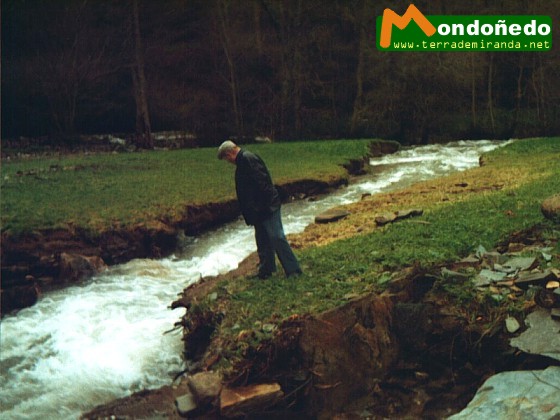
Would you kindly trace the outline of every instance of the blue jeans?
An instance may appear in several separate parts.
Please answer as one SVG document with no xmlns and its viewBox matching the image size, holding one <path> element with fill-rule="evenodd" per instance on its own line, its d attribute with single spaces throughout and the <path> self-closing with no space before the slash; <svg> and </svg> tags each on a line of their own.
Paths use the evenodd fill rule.
<svg viewBox="0 0 560 420">
<path fill-rule="evenodd" d="M 259 261 L 259 275 L 263 276 L 267 276 L 276 271 L 276 266 L 275 255 L 277 255 L 287 277 L 288 276 L 302 273 L 299 263 L 292 250 L 284 234 L 280 209 L 272 213 L 270 217 L 261 222 L 255 224 L 255 236 Z"/>
</svg>

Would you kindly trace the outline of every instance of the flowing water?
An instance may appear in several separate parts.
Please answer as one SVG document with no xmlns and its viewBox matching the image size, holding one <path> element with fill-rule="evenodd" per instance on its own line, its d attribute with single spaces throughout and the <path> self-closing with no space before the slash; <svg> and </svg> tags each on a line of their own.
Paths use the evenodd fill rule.
<svg viewBox="0 0 560 420">
<path fill-rule="evenodd" d="M 74 419 L 95 406 L 143 389 L 151 389 L 170 384 L 174 375 L 183 369 L 181 331 L 171 329 L 184 313 L 184 309 L 170 310 L 169 305 L 185 287 L 204 276 L 212 276 L 232 270 L 255 249 L 252 229 L 237 221 L 195 238 L 176 256 L 160 260 L 136 260 L 114 267 L 82 284 L 45 294 L 35 306 L 4 317 L 0 325 L 0 419 Z M 333 206 L 358 201 L 364 193 L 376 194 L 477 166 L 480 155 L 506 143 L 490 141 L 463 141 L 448 144 L 418 147 L 369 161 L 376 168 L 371 175 L 362 177 L 351 185 L 313 202 L 300 201 L 284 205 L 282 209 L 285 233 L 299 233 L 313 221 L 315 215 Z"/>
</svg>

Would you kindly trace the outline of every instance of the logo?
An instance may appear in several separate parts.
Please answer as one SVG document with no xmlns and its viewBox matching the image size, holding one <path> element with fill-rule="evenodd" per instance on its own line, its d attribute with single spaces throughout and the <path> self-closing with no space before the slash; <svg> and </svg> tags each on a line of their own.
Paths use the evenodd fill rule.
<svg viewBox="0 0 560 420">
<path fill-rule="evenodd" d="M 379 43 L 381 47 L 386 48 L 390 47 L 391 41 L 392 30 L 393 24 L 402 30 L 413 20 L 414 20 L 422 31 L 430 38 L 436 31 L 436 29 L 424 15 L 412 4 L 411 4 L 402 17 L 397 14 L 391 9 L 385 9 L 383 14 L 382 21 L 380 39 Z"/>
<path fill-rule="evenodd" d="M 552 47 L 552 20 L 550 16 L 536 15 L 432 15 L 425 16 L 415 5 L 411 4 L 402 16 L 389 9 L 385 9 L 382 16 L 377 17 L 377 49 L 384 51 L 549 51 Z"/>
</svg>

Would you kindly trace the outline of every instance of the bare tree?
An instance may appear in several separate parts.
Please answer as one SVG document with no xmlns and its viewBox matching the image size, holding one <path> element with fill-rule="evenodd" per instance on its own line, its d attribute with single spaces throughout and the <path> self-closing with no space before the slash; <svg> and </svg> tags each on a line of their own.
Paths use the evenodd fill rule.
<svg viewBox="0 0 560 420">
<path fill-rule="evenodd" d="M 358 128 L 359 123 L 363 116 L 364 110 L 364 83 L 366 60 L 366 49 L 370 41 L 368 37 L 367 25 L 368 19 L 368 11 L 372 10 L 371 6 L 366 0 L 362 0 L 362 6 L 359 10 L 358 14 L 355 18 L 355 25 L 357 28 L 359 35 L 358 60 L 356 70 L 356 93 L 353 106 L 353 110 L 351 118 L 350 129 L 351 134 L 355 134 Z"/>
<path fill-rule="evenodd" d="M 302 127 L 302 117 L 301 113 L 302 103 L 302 96 L 305 80 L 302 47 L 305 37 L 303 33 L 303 0 L 297 0 L 290 2 L 282 1 L 274 2 L 261 0 L 261 4 L 271 19 L 280 50 L 280 74 L 281 80 L 278 129 L 283 136 L 296 137 L 300 135 Z"/>
<path fill-rule="evenodd" d="M 48 27 L 43 36 L 41 48 L 36 50 L 34 59 L 28 67 L 28 71 L 37 79 L 39 92 L 46 97 L 54 125 L 59 136 L 69 141 L 76 137 L 76 120 L 81 100 L 88 94 L 95 82 L 110 74 L 113 70 L 107 60 L 106 48 L 108 41 L 108 34 L 102 32 L 92 24 L 88 18 L 90 12 L 88 2 L 85 0 L 79 3 L 71 3 L 62 9 L 57 23 Z"/>
<path fill-rule="evenodd" d="M 154 145 L 152 136 L 148 103 L 147 99 L 145 69 L 141 32 L 140 29 L 140 17 L 138 0 L 132 0 L 132 23 L 134 39 L 134 62 L 131 69 L 135 101 L 136 103 L 136 145 L 141 148 L 152 149 Z"/>
<path fill-rule="evenodd" d="M 228 66 L 229 73 L 228 82 L 230 89 L 231 99 L 237 134 L 242 136 L 245 134 L 244 129 L 243 118 L 239 102 L 238 81 L 235 59 L 233 55 L 233 51 L 230 16 L 229 8 L 230 2 L 226 0 L 219 0 L 217 4 L 218 14 L 218 29 L 221 42 Z"/>
</svg>

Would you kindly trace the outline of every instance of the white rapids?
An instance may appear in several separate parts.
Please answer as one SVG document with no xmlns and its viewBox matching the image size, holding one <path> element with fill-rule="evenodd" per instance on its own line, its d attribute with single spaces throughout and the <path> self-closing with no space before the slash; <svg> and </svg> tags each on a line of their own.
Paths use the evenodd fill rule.
<svg viewBox="0 0 560 420">
<path fill-rule="evenodd" d="M 96 406 L 143 389 L 151 389 L 170 384 L 174 375 L 185 368 L 180 330 L 170 331 L 184 312 L 169 309 L 169 305 L 185 287 L 203 277 L 224 273 L 236 268 L 240 262 L 255 250 L 253 231 L 239 220 L 193 239 L 180 255 L 160 260 L 136 260 L 114 267 L 82 284 L 46 293 L 35 306 L 4 317 L 0 324 L 0 419 L 74 419 Z M 477 166 L 480 154 L 506 144 L 498 141 L 463 141 L 440 145 L 432 145 L 405 149 L 395 154 L 370 160 L 370 164 L 377 167 L 373 175 L 361 177 L 358 181 L 314 202 L 301 201 L 283 205 L 282 216 L 286 233 L 299 233 L 313 221 L 315 215 L 333 206 L 358 201 L 363 194 L 383 192 Z"/>
</svg>

